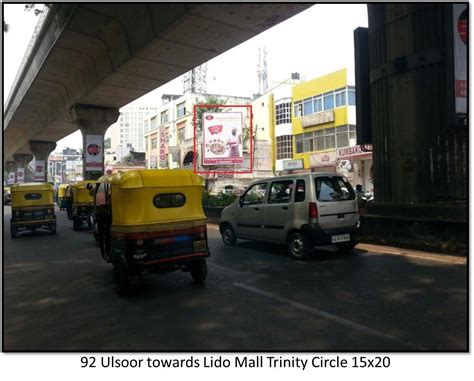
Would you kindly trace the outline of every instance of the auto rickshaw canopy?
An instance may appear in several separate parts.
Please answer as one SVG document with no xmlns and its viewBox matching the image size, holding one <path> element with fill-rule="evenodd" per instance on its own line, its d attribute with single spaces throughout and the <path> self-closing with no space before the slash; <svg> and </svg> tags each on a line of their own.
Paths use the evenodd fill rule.
<svg viewBox="0 0 474 381">
<path fill-rule="evenodd" d="M 68 188 L 69 184 L 60 184 L 57 189 L 58 197 L 65 197 L 67 186 Z"/>
<path fill-rule="evenodd" d="M 173 169 L 175 170 L 134 170 L 115 174 L 107 180 L 112 184 L 111 191 L 112 225 L 116 227 L 121 226 L 135 226 L 140 229 L 148 225 L 151 229 L 158 224 L 164 224 L 170 227 L 183 222 L 202 221 L 206 219 L 202 206 L 202 194 L 204 187 L 204 180 L 201 176 L 194 174 L 192 170 Z"/>
<path fill-rule="evenodd" d="M 93 204 L 93 190 L 91 190 L 95 187 L 96 181 L 94 180 L 86 180 L 78 182 L 72 186 L 73 192 L 73 204 Z M 91 184 L 93 188 L 89 189 L 86 185 Z"/>
<path fill-rule="evenodd" d="M 54 192 L 54 188 L 52 184 L 45 182 L 40 182 L 36 183 L 19 183 L 11 185 L 12 205 L 13 208 L 18 207 L 33 206 L 50 205 L 54 204 L 53 198 Z"/>
</svg>

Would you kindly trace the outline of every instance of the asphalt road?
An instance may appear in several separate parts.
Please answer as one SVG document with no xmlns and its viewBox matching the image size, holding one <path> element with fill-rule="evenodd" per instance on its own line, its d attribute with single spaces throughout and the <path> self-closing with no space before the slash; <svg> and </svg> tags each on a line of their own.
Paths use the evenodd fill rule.
<svg viewBox="0 0 474 381">
<path fill-rule="evenodd" d="M 330 250 L 318 250 L 313 257 L 303 263 L 287 257 L 285 247 L 242 240 L 233 248 L 224 247 L 215 225 L 208 225 L 211 256 L 208 260 L 208 277 L 204 286 L 193 285 L 189 274 L 180 272 L 146 278 L 137 293 L 132 298 L 121 298 L 114 293 L 112 266 L 103 261 L 91 234 L 85 231 L 74 232 L 64 212 L 58 212 L 58 229 L 56 237 L 46 232 L 26 233 L 12 241 L 9 232 L 10 207 L 4 207 L 3 259 L 4 291 L 3 350 L 8 351 L 22 350 L 127 351 L 301 351 L 467 351 L 467 267 L 465 258 L 416 252 L 379 246 L 361 245 L 351 254 L 342 255 Z"/>
</svg>

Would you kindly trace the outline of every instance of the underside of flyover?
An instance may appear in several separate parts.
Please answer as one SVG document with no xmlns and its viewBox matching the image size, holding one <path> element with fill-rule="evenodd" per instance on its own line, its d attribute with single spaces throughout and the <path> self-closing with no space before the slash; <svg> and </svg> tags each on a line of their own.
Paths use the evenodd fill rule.
<svg viewBox="0 0 474 381">
<path fill-rule="evenodd" d="M 14 153 L 30 153 L 29 140 L 55 142 L 77 130 L 78 126 L 70 115 L 70 108 L 76 104 L 94 106 L 104 109 L 118 109 L 188 71 L 299 12 L 307 8 L 311 4 L 142 4 L 52 4 L 27 62 L 10 95 L 6 105 L 4 117 L 4 162 L 9 161 Z"/>
</svg>

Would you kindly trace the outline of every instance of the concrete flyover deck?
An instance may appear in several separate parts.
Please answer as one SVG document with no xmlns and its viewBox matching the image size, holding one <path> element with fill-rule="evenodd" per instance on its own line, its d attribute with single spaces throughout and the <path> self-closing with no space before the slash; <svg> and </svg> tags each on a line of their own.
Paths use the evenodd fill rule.
<svg viewBox="0 0 474 381">
<path fill-rule="evenodd" d="M 77 125 L 72 122 L 69 110 L 75 103 L 107 108 L 119 108 L 233 47 L 307 8 L 312 4 L 151 4 L 63 4 L 52 4 L 37 35 L 22 71 L 19 75 L 6 104 L 4 116 L 4 161 L 8 160 L 16 153 L 32 153 L 28 144 L 29 140 L 55 142 L 77 130 Z"/>
</svg>

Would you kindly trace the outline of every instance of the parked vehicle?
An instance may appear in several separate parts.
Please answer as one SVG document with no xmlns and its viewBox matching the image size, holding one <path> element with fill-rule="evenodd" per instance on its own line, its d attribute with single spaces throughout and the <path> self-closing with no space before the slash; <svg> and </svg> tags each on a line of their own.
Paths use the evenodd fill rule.
<svg viewBox="0 0 474 381">
<path fill-rule="evenodd" d="M 57 203 L 60 211 L 63 211 L 67 209 L 67 203 L 68 201 L 66 197 L 66 191 L 69 185 L 70 184 L 61 184 L 58 186 L 57 193 Z"/>
<path fill-rule="evenodd" d="M 3 190 L 3 204 L 6 205 L 11 205 L 11 191 L 10 187 L 4 187 Z"/>
<path fill-rule="evenodd" d="M 49 183 L 30 183 L 14 184 L 11 186 L 12 216 L 10 223 L 11 237 L 16 239 L 18 232 L 26 230 L 34 231 L 38 228 L 45 228 L 51 231 L 52 235 L 56 233 L 56 218 L 54 208 L 54 187 Z"/>
<path fill-rule="evenodd" d="M 335 244 L 339 251 L 345 252 L 353 249 L 357 242 L 360 224 L 356 197 L 353 188 L 343 175 L 335 173 L 303 173 L 256 181 L 249 185 L 245 192 L 233 203 L 223 210 L 219 226 L 224 244 L 231 246 L 236 244 L 238 238 L 257 240 L 280 243 L 285 243 L 291 256 L 297 259 L 304 259 L 314 250 L 315 246 Z"/>
<path fill-rule="evenodd" d="M 92 229 L 92 221 L 91 216 L 93 211 L 94 193 L 87 184 L 95 185 L 95 180 L 84 180 L 76 183 L 72 188 L 72 194 L 73 198 L 72 205 L 72 210 L 73 230 L 79 230 L 84 223 L 87 223 L 89 229 Z"/>
<path fill-rule="evenodd" d="M 129 293 L 132 281 L 146 274 L 161 274 L 178 270 L 189 271 L 194 281 L 198 283 L 203 283 L 207 275 L 206 257 L 210 255 L 207 240 L 206 218 L 202 208 L 201 199 L 204 187 L 204 180 L 190 170 L 133 170 L 98 179 L 95 197 L 96 217 L 100 247 L 103 258 L 114 266 L 117 293 L 124 295 Z"/>
</svg>

